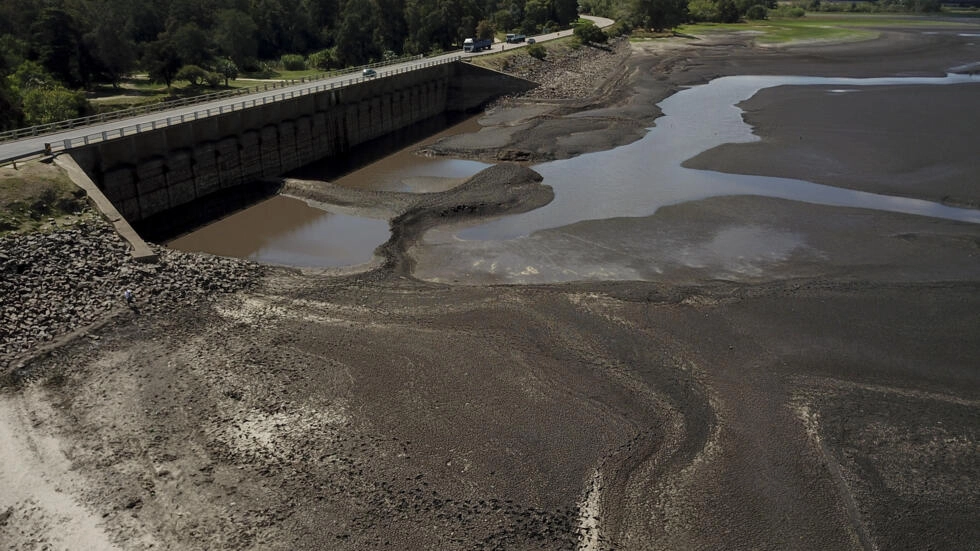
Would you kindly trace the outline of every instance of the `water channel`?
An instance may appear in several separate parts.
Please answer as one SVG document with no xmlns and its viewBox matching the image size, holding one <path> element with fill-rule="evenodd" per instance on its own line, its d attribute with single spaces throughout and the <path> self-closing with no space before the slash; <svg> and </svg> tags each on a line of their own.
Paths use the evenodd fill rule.
<svg viewBox="0 0 980 551">
<path fill-rule="evenodd" d="M 936 86 L 980 83 L 979 76 L 952 74 L 945 77 L 857 78 L 828 78 L 785 76 L 728 76 L 675 93 L 660 104 L 664 114 L 641 140 L 619 148 L 533 166 L 555 190 L 555 200 L 544 208 L 470 227 L 445 228 L 428 232 L 420 249 L 417 276 L 446 281 L 454 271 L 478 272 L 495 280 L 518 282 L 642 278 L 635 270 L 606 266 L 585 270 L 561 267 L 561 259 L 549 258 L 547 274 L 537 265 L 550 246 L 540 232 L 588 221 L 652 216 L 660 207 L 720 196 L 755 195 L 833 206 L 863 208 L 980 223 L 980 212 L 916 199 L 881 195 L 816 184 L 802 180 L 731 174 L 683 168 L 681 162 L 721 144 L 758 141 L 736 105 L 765 88 L 776 86 L 825 86 L 828 94 L 859 93 L 865 86 Z M 176 248 L 247 257 L 266 262 L 310 266 L 341 266 L 370 261 L 374 247 L 388 239 L 386 222 L 327 213 L 311 214 L 305 204 L 286 198 L 274 198 L 169 244 Z M 411 154 L 413 147 L 333 181 L 354 187 L 415 192 L 441 191 L 487 166 L 469 161 L 430 159 Z M 799 237 L 791 234 L 772 235 L 759 228 L 741 228 L 720 235 L 702 245 L 737 256 L 783 254 L 799 245 Z M 226 243 L 252 241 L 247 249 L 222 247 L 218 238 L 211 247 L 200 246 L 204 232 L 224 232 Z M 473 131 L 473 121 L 446 132 Z M 258 232 L 261 236 L 245 238 L 249 232 Z M 632 264 L 639 251 L 630 250 Z M 593 246 L 584 240 L 578 246 L 585 248 Z"/>
</svg>

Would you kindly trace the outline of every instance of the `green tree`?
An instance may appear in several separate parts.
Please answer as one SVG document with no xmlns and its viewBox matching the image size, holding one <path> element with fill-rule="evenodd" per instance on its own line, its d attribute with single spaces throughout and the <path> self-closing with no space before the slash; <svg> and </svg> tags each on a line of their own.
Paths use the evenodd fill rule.
<svg viewBox="0 0 980 551">
<path fill-rule="evenodd" d="M 569 24 L 578 18 L 579 4 L 577 0 L 553 0 L 554 4 L 553 17 L 558 24 L 563 27 Z"/>
<path fill-rule="evenodd" d="M 542 25 L 551 18 L 552 8 L 552 4 L 551 0 L 528 0 L 525 4 L 525 15 L 524 22 L 535 28 Z"/>
<path fill-rule="evenodd" d="M 216 72 L 224 78 L 224 84 L 227 88 L 229 81 L 237 78 L 239 74 L 239 69 L 233 60 L 226 58 L 222 58 L 216 61 L 215 68 Z"/>
<path fill-rule="evenodd" d="M 248 61 L 254 59 L 258 54 L 257 26 L 249 15 L 239 10 L 229 9 L 219 11 L 216 17 L 216 26 L 214 30 L 214 39 L 219 51 L 240 66 L 244 66 Z"/>
<path fill-rule="evenodd" d="M 608 37 L 604 31 L 595 25 L 591 20 L 581 19 L 574 24 L 573 35 L 586 44 L 595 43 L 600 44 L 607 43 Z"/>
<path fill-rule="evenodd" d="M 657 31 L 675 28 L 687 20 L 687 0 L 633 0 L 633 13 L 643 27 Z"/>
<path fill-rule="evenodd" d="M 476 31 L 476 37 L 482 39 L 493 39 L 495 34 L 495 29 L 493 25 L 489 20 L 483 19 L 477 24 Z"/>
<path fill-rule="evenodd" d="M 740 13 L 737 6 L 733 0 L 719 0 L 717 6 L 719 21 L 725 23 L 736 23 L 739 21 Z"/>
<path fill-rule="evenodd" d="M 186 81 L 193 86 L 197 86 L 206 81 L 209 75 L 207 71 L 196 65 L 185 65 L 178 70 L 174 77 L 174 80 Z"/>
<path fill-rule="evenodd" d="M 371 59 L 380 57 L 381 50 L 374 44 L 372 30 L 375 26 L 375 18 L 370 4 L 356 0 L 351 0 L 347 5 L 336 34 L 336 54 L 340 62 L 348 66 L 363 64 Z"/>
<path fill-rule="evenodd" d="M 172 43 L 177 55 L 180 59 L 182 64 L 203 66 L 209 64 L 211 57 L 211 44 L 209 36 L 195 23 L 188 23 L 179 27 L 172 35 Z"/>
<path fill-rule="evenodd" d="M 38 88 L 51 88 L 57 85 L 57 81 L 45 68 L 35 61 L 25 60 L 17 66 L 15 70 L 5 79 L 7 84 L 12 92 L 17 96 L 23 96 L 29 89 Z"/>
<path fill-rule="evenodd" d="M 765 6 L 758 4 L 756 4 L 748 8 L 746 12 L 746 18 L 750 20 L 763 20 L 767 18 L 767 10 Z"/>
<path fill-rule="evenodd" d="M 510 10 L 502 9 L 494 13 L 493 19 L 496 24 L 496 28 L 502 30 L 509 30 L 513 29 L 515 25 L 513 16 L 511 14 Z"/>
<path fill-rule="evenodd" d="M 143 65 L 152 80 L 165 83 L 168 89 L 181 66 L 181 61 L 174 46 L 164 32 L 159 39 L 146 45 L 143 61 Z"/>
<path fill-rule="evenodd" d="M 541 44 L 537 44 L 528 45 L 527 50 L 528 54 L 532 57 L 539 60 L 544 60 L 547 55 L 547 50 L 545 46 Z"/>
<path fill-rule="evenodd" d="M 37 53 L 37 58 L 56 79 L 71 86 L 82 86 L 90 83 L 91 71 L 91 60 L 78 32 L 75 19 L 65 10 L 59 7 L 49 6 L 42 10 L 40 17 L 32 27 L 33 45 Z"/>
<path fill-rule="evenodd" d="M 25 123 L 29 126 L 40 125 L 67 120 L 84 116 L 88 111 L 88 105 L 83 93 L 69 90 L 61 86 L 56 86 L 51 88 L 33 88 L 26 91 L 22 98 L 22 106 Z"/>
</svg>

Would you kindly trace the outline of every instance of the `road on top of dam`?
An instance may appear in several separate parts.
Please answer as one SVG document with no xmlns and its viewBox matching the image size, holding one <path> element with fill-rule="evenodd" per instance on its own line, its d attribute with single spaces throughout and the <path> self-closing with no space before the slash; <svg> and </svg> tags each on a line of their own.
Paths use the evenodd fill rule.
<svg viewBox="0 0 980 551">
<path fill-rule="evenodd" d="M 349 73 L 341 76 L 278 88 L 273 91 L 265 90 L 251 94 L 231 97 L 179 107 L 170 110 L 158 111 L 135 117 L 116 120 L 18 140 L 0 143 L 0 163 L 42 153 L 46 144 L 52 144 L 57 151 L 65 140 L 75 140 L 105 132 L 114 134 L 119 137 L 118 131 L 123 128 L 191 115 L 212 110 L 219 114 L 235 105 L 270 96 L 286 97 L 292 92 L 301 92 L 328 84 L 341 84 L 352 81 L 363 81 L 365 78 L 356 73 Z M 461 51 L 455 51 L 432 57 L 404 62 L 383 67 L 376 78 L 383 78 L 387 73 L 434 63 L 445 62 L 455 57 L 467 58 L 501 51 L 492 49 L 485 52 L 465 53 Z M 538 43 L 556 39 L 562 36 L 569 36 L 570 30 L 530 37 Z M 582 16 L 602 28 L 612 25 L 614 20 L 591 16 Z M 525 44 L 506 44 L 505 48 L 516 48 L 525 46 Z M 145 130 L 156 129 L 151 127 Z"/>
</svg>

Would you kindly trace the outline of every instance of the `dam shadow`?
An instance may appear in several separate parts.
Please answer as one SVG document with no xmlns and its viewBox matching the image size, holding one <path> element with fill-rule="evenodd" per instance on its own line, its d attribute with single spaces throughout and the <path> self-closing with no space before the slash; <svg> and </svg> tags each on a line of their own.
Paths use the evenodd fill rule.
<svg viewBox="0 0 980 551">
<path fill-rule="evenodd" d="M 334 180 L 411 146 L 423 142 L 475 115 L 469 113 L 448 112 L 431 117 L 420 122 L 353 147 L 336 155 L 323 158 L 286 173 L 280 177 L 268 178 L 243 184 L 198 198 L 194 201 L 132 223 L 133 228 L 147 240 L 156 243 L 164 243 L 193 232 L 203 227 L 262 202 L 278 194 L 281 189 L 281 177 L 320 180 Z"/>
</svg>

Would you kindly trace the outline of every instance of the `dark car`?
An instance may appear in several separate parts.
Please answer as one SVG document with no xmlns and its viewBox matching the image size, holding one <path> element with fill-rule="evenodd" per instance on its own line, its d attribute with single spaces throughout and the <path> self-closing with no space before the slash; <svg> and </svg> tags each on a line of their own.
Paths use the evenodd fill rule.
<svg viewBox="0 0 980 551">
<path fill-rule="evenodd" d="M 369 68 L 367 68 L 362 71 L 362 76 L 365 78 L 372 78 L 377 76 L 377 72 L 373 69 Z"/>
<path fill-rule="evenodd" d="M 535 44 L 536 42 L 537 41 L 533 38 L 528 38 L 527 40 L 527 44 Z"/>
</svg>

